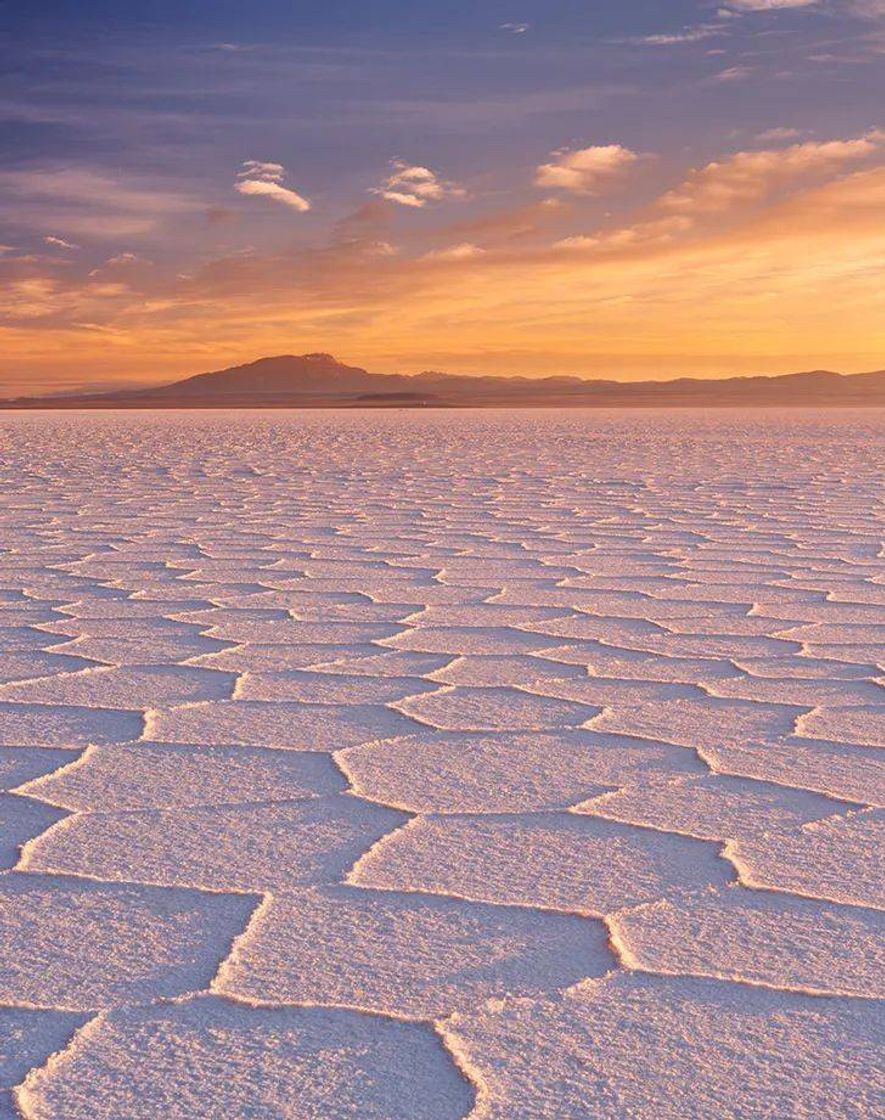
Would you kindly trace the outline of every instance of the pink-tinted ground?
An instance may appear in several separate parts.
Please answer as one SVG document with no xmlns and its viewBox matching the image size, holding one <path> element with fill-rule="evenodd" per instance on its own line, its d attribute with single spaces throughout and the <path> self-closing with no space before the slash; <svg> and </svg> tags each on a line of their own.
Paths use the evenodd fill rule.
<svg viewBox="0 0 885 1120">
<path fill-rule="evenodd" d="M 0 894 L 0 1115 L 40 1120 L 302 1120 L 470 1120 L 872 1117 L 882 1114 L 885 699 L 881 686 L 885 606 L 881 503 L 885 424 L 882 413 L 438 413 L 3 415 L 0 606 Z"/>
</svg>

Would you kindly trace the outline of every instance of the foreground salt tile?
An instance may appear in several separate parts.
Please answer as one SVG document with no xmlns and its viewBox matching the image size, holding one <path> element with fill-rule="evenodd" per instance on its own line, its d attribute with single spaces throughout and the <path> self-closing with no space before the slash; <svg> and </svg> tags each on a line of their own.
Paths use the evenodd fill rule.
<svg viewBox="0 0 885 1120">
<path fill-rule="evenodd" d="M 183 666 L 169 666 L 151 665 L 121 668 L 100 666 L 71 673 L 62 673 L 36 680 L 0 686 L 0 700 L 59 705 L 70 705 L 114 709 L 146 708 L 230 697 L 236 678 L 233 674 Z"/>
<path fill-rule="evenodd" d="M 461 1120 L 470 1110 L 474 1094 L 430 1025 L 402 1022 L 340 1009 L 312 1008 L 272 1009 L 243 1007 L 216 997 L 200 997 L 177 1005 L 115 1011 L 87 1026 L 58 1060 L 30 1076 L 18 1098 L 29 1116 L 39 1120 L 212 1120 L 243 1118 L 300 1117 L 327 1120 Z"/>
<path fill-rule="evenodd" d="M 558 998 L 491 1001 L 472 1014 L 457 1014 L 445 1024 L 445 1036 L 482 1089 L 478 1114 L 484 1120 L 708 1120 L 764 1120 L 837 1116 L 842 1120 L 867 1120 L 879 1114 L 885 1088 L 881 1062 L 881 1008 L 875 1001 L 828 998 L 770 991 L 717 981 L 621 974 L 580 984 Z"/>
<path fill-rule="evenodd" d="M 353 868 L 349 881 L 360 886 L 449 894 L 483 901 L 547 907 L 596 915 L 705 885 L 723 885 L 734 878 L 732 867 L 719 856 L 719 846 L 698 840 L 567 813 L 489 817 L 419 817 L 372 848 Z"/>
<path fill-rule="evenodd" d="M 885 835 L 885 811 L 877 810 L 810 823 L 791 831 L 778 832 L 740 839 L 729 845 L 728 854 L 740 871 L 742 881 L 749 885 L 793 892 L 813 897 L 851 904 L 885 907 L 885 880 L 882 875 L 881 853 Z"/>
<path fill-rule="evenodd" d="M 76 1031 L 87 1021 L 88 1015 L 80 1013 L 8 1007 L 1 1007 L 0 1012 L 0 1119 L 5 1120 L 16 1120 L 22 1115 L 15 1107 L 12 1090 L 23 1080 L 33 1068 L 43 1065 L 51 1055 L 63 1049 Z"/>
<path fill-rule="evenodd" d="M 57 808 L 28 798 L 0 792 L 0 870 L 14 867 L 18 863 L 21 846 L 32 838 L 68 815 Z"/>
<path fill-rule="evenodd" d="M 546 680 L 537 682 L 532 690 L 543 695 L 602 708 L 606 707 L 631 709 L 635 706 L 654 704 L 679 699 L 705 698 L 705 692 L 697 686 L 679 683 L 663 683 L 586 676 L 579 680 Z"/>
<path fill-rule="evenodd" d="M 380 653 L 368 647 L 361 653 L 350 656 L 340 655 L 334 658 L 318 660 L 311 667 L 317 671 L 368 676 L 374 678 L 429 675 L 453 661 L 454 655 L 413 652 L 409 651 L 391 651 Z"/>
<path fill-rule="evenodd" d="M 215 652 L 193 658 L 189 663 L 211 669 L 232 671 L 238 673 L 307 669 L 323 663 L 339 660 L 346 662 L 377 653 L 378 647 L 368 643 L 351 645 L 303 644 L 271 644 L 248 643 L 241 645 L 229 645 Z"/>
<path fill-rule="evenodd" d="M 612 679 L 644 681 L 681 684 L 694 684 L 702 681 L 725 679 L 738 675 L 739 671 L 730 660 L 711 658 L 688 658 L 653 654 L 606 645 L 593 641 L 580 641 L 554 646 L 538 652 L 537 658 L 548 660 L 555 665 L 576 665 L 584 667 L 591 675 Z"/>
<path fill-rule="evenodd" d="M 476 1004 L 486 997 L 508 993 L 530 995 L 564 987 L 583 977 L 603 975 L 616 965 L 604 924 L 596 919 L 416 894 L 340 887 L 275 896 L 259 913 L 219 974 L 215 990 L 260 1003 L 314 1003 L 353 1007 L 428 1020 Z"/>
<path fill-rule="evenodd" d="M 425 653 L 446 653 L 452 656 L 469 654 L 506 655 L 530 653 L 558 644 L 557 640 L 541 634 L 533 633 L 511 627 L 428 626 L 405 629 L 399 635 L 383 640 L 382 644 L 389 649 Z"/>
<path fill-rule="evenodd" d="M 95 636 L 77 637 L 67 642 L 53 646 L 53 652 L 71 655 L 119 666 L 180 663 L 223 650 L 231 643 L 200 635 L 182 636 L 171 634 L 152 636 L 140 635 L 105 637 Z"/>
<path fill-rule="evenodd" d="M 228 620 L 216 622 L 209 633 L 213 637 L 239 643 L 288 644 L 323 644 L 328 645 L 369 644 L 383 638 L 392 638 L 403 629 L 397 625 L 340 621 L 303 621 L 286 617 L 282 619 L 258 620 L 241 619 L 235 615 Z"/>
<path fill-rule="evenodd" d="M 83 618 L 64 616 L 42 627 L 46 632 L 68 637 L 131 638 L 161 642 L 167 638 L 187 639 L 198 637 L 200 628 L 158 615 L 146 618 L 106 617 L 89 617 Z"/>
<path fill-rule="evenodd" d="M 18 655 L 25 653 L 36 653 L 45 652 L 64 640 L 60 636 L 35 627 L 31 627 L 24 625 L 0 625 L 0 652 Z"/>
<path fill-rule="evenodd" d="M 885 806 L 885 753 L 879 750 L 793 736 L 765 742 L 731 742 L 724 744 L 712 744 L 699 749 L 699 754 L 716 772 L 748 777 L 811 790 L 831 796 L 878 807 Z"/>
<path fill-rule="evenodd" d="M 708 682 L 707 686 L 712 695 L 763 702 L 785 703 L 812 709 L 824 705 L 824 719 L 834 706 L 837 710 L 835 715 L 830 715 L 831 727 L 840 726 L 843 718 L 850 720 L 863 716 L 863 709 L 855 714 L 850 706 L 869 704 L 885 700 L 885 690 L 873 681 L 853 679 L 826 679 L 819 677 L 778 677 L 779 668 L 771 666 L 771 676 L 746 675 L 728 680 Z M 805 734 L 827 738 L 836 738 L 832 731 L 821 726 L 821 730 L 806 730 Z M 807 725 L 811 717 L 811 713 L 799 717 L 800 722 Z"/>
<path fill-rule="evenodd" d="M 866 690 L 870 688 L 869 678 L 876 675 L 875 665 L 862 666 L 843 662 L 811 657 L 804 653 L 794 658 L 742 658 L 735 663 L 741 671 L 738 676 L 737 687 L 752 687 L 747 675 L 754 681 L 770 678 L 788 679 L 793 681 L 816 680 L 824 682 L 824 688 L 836 688 L 851 683 Z"/>
<path fill-rule="evenodd" d="M 632 966 L 654 972 L 701 975 L 767 984 L 775 987 L 847 995 L 885 998 L 885 912 L 819 901 L 768 891 L 755 891 L 737 886 L 725 890 L 705 892 L 681 901 L 661 900 L 609 918 L 615 940 Z"/>
<path fill-rule="evenodd" d="M 581 730 L 526 733 L 471 733 L 439 732 L 429 729 L 411 735 L 350 748 L 335 755 L 355 791 L 368 798 L 420 813 L 502 813 L 565 808 L 628 782 L 635 783 L 687 774 L 705 774 L 706 768 L 691 751 L 669 744 Z"/>
<path fill-rule="evenodd" d="M 82 814 L 68 818 L 30 843 L 21 862 L 26 870 L 87 875 L 110 880 L 186 886 L 216 890 L 263 891 L 307 884 L 327 884 L 341 881 L 350 865 L 369 847 L 408 818 L 404 814 L 343 795 L 276 804 L 236 805 L 174 810 Z"/>
<path fill-rule="evenodd" d="M 0 966 L 0 1003 L 73 1010 L 144 1001 L 206 987 L 257 903 L 257 898 L 241 895 L 220 896 L 198 892 L 96 882 L 82 879 L 12 873 L 0 879 L 0 942 L 6 947 Z"/>
<path fill-rule="evenodd" d="M 88 749 L 83 755 L 65 758 L 67 765 L 61 772 L 42 776 L 19 786 L 17 791 L 73 810 L 102 811 L 150 808 L 167 808 L 232 803 L 288 801 L 337 793 L 346 788 L 344 779 L 328 756 L 317 753 L 255 748 L 185 746 L 145 743 Z"/>
<path fill-rule="evenodd" d="M 211 745 L 237 745 L 274 747 L 283 749 L 330 752 L 360 743 L 407 733 L 415 729 L 415 721 L 382 705 L 310 704 L 294 702 L 234 700 L 193 704 L 151 713 L 146 728 L 146 735 L 158 741 L 178 743 L 202 742 Z"/>
<path fill-rule="evenodd" d="M 480 602 L 460 605 L 428 606 L 410 615 L 406 621 L 409 627 L 480 627 L 484 628 L 515 627 L 568 616 L 570 612 L 566 609 L 545 607 L 513 605 L 499 602 Z"/>
<path fill-rule="evenodd" d="M 76 749 L 70 750 L 41 747 L 1 747 L 0 752 L 0 790 L 9 791 L 25 783 L 50 773 L 77 760 L 83 751 Z"/>
<path fill-rule="evenodd" d="M 638 825 L 679 832 L 705 839 L 723 840 L 792 827 L 847 811 L 852 805 L 810 792 L 741 778 L 708 774 L 697 776 L 679 777 L 667 783 L 658 782 L 647 786 L 630 786 L 589 800 L 575 807 L 576 812 L 587 813 Z"/>
<path fill-rule="evenodd" d="M 848 707 L 830 706 L 822 697 L 820 706 L 799 720 L 799 729 L 802 735 L 879 748 L 885 747 L 885 704 L 871 704 Z"/>
<path fill-rule="evenodd" d="M 143 728 L 143 717 L 140 711 L 123 711 L 63 705 L 35 704 L 0 702 L 0 746 L 26 746 L 60 748 L 84 747 L 92 743 L 122 742 L 138 738 Z"/>
<path fill-rule="evenodd" d="M 444 687 L 432 693 L 411 697 L 397 704 L 398 710 L 426 724 L 442 730 L 469 731 L 525 731 L 579 727 L 600 710 L 588 705 L 538 695 L 527 690 L 495 687 L 482 688 L 462 687 Z"/>
<path fill-rule="evenodd" d="M 714 746 L 741 744 L 751 741 L 769 740 L 790 734 L 802 709 L 778 704 L 767 704 L 703 697 L 704 698 L 643 701 L 607 710 L 593 720 L 592 725 L 595 729 L 656 738 L 697 749 Z"/>
<path fill-rule="evenodd" d="M 93 667 L 93 663 L 84 658 L 76 657 L 37 650 L 16 652 L 4 652 L 0 664 L 0 680 L 4 684 L 47 676 L 57 673 L 72 672 Z"/>
<path fill-rule="evenodd" d="M 862 666 L 868 670 L 868 666 L 876 666 L 878 672 L 885 671 L 885 655 L 882 642 L 872 643 L 851 644 L 810 642 L 802 648 L 810 656 L 840 661 L 849 666 Z"/>
<path fill-rule="evenodd" d="M 578 678 L 586 677 L 585 667 L 553 662 L 531 654 L 516 655 L 465 655 L 454 659 L 449 663 L 431 674 L 433 680 L 443 685 L 468 686 L 532 687 L 536 682 L 549 679 Z"/>
<path fill-rule="evenodd" d="M 239 700 L 293 701 L 311 704 L 386 704 L 425 692 L 437 690 L 437 684 L 412 676 L 374 678 L 368 675 L 294 670 L 243 673 L 238 682 L 235 696 Z"/>
</svg>

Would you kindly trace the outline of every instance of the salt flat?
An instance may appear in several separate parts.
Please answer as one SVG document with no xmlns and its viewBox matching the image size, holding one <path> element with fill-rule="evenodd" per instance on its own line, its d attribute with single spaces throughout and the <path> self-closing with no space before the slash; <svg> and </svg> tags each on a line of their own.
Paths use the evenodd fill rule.
<svg viewBox="0 0 885 1120">
<path fill-rule="evenodd" d="M 0 426 L 0 1115 L 35 1120 L 297 1120 L 377 1117 L 381 1120 L 699 1120 L 879 1116 L 885 1112 L 882 853 L 885 805 L 885 577 L 881 465 L 885 460 L 885 416 L 880 412 L 438 412 L 5 413 Z"/>
</svg>

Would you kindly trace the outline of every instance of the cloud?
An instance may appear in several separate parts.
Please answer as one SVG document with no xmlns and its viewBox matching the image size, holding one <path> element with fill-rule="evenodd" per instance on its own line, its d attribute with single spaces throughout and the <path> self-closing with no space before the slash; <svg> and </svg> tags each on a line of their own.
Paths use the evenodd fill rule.
<svg viewBox="0 0 885 1120">
<path fill-rule="evenodd" d="M 515 35 L 519 35 L 528 32 L 531 28 L 531 24 L 524 22 L 507 22 L 499 25 L 499 29 Z"/>
<path fill-rule="evenodd" d="M 0 172 L 0 194 L 8 196 L 4 204 L 7 211 L 20 223 L 36 229 L 55 228 L 63 232 L 64 239 L 73 234 L 104 239 L 122 236 L 137 236 L 152 232 L 162 220 L 191 212 L 202 207 L 200 201 L 165 186 L 155 187 L 108 174 L 98 169 L 79 167 L 47 167 L 43 168 Z"/>
<path fill-rule="evenodd" d="M 723 34 L 725 30 L 720 24 L 710 23 L 705 23 L 683 28 L 679 32 L 650 34 L 635 39 L 630 41 L 643 45 L 652 46 L 666 46 L 695 43 Z"/>
<path fill-rule="evenodd" d="M 740 12 L 759 12 L 789 9 L 798 9 L 818 6 L 818 0 L 729 0 L 728 7 L 733 10 Z"/>
<path fill-rule="evenodd" d="M 283 165 L 275 162 L 253 160 L 249 159 L 243 162 L 239 176 L 246 178 L 255 178 L 278 182 L 282 180 L 285 174 L 285 169 Z"/>
<path fill-rule="evenodd" d="M 799 138 L 805 130 L 789 127 L 783 127 L 777 126 L 765 130 L 757 134 L 756 139 L 763 141 L 775 141 L 795 139 Z"/>
<path fill-rule="evenodd" d="M 430 260 L 453 261 L 466 261 L 483 256 L 486 250 L 470 242 L 465 242 L 426 253 L 424 259 Z"/>
<path fill-rule="evenodd" d="M 681 215 L 673 215 L 666 217 L 638 223 L 588 236 L 582 235 L 566 237 L 554 243 L 554 249 L 608 251 L 635 248 L 646 248 L 671 242 L 680 234 L 687 232 L 693 225 L 691 220 Z"/>
<path fill-rule="evenodd" d="M 861 18 L 877 21 L 885 18 L 885 0 L 849 0 L 848 9 L 850 13 Z"/>
<path fill-rule="evenodd" d="M 260 196 L 267 197 L 284 204 L 300 212 L 308 212 L 311 208 L 311 203 L 295 191 L 270 181 L 245 179 L 238 181 L 235 185 L 235 189 L 241 194 L 247 196 Z"/>
<path fill-rule="evenodd" d="M 721 213 L 737 206 L 761 200 L 778 187 L 811 174 L 825 173 L 840 169 L 846 163 L 867 157 L 877 150 L 879 144 L 874 133 L 860 138 L 822 142 L 807 142 L 775 150 L 741 151 L 721 161 L 715 161 L 691 173 L 681 185 L 663 196 L 659 203 L 664 209 L 686 213 Z"/>
<path fill-rule="evenodd" d="M 246 196 L 266 197 L 303 213 L 311 209 L 311 202 L 296 191 L 281 184 L 286 174 L 284 166 L 276 162 L 253 160 L 246 160 L 241 166 L 234 189 L 239 193 Z"/>
<path fill-rule="evenodd" d="M 724 69 L 711 76 L 708 80 L 715 83 L 727 83 L 741 81 L 749 77 L 755 71 L 752 67 L 741 65 Z"/>
<path fill-rule="evenodd" d="M 421 165 L 410 165 L 405 161 L 397 159 L 391 162 L 392 173 L 384 182 L 380 188 L 374 188 L 372 192 L 391 202 L 413 208 L 423 208 L 429 203 L 466 198 L 467 191 L 457 183 L 440 179 L 434 171 Z"/>
<path fill-rule="evenodd" d="M 638 154 L 618 144 L 614 144 L 573 150 L 559 150 L 553 153 L 554 159 L 537 167 L 535 182 L 539 186 L 556 188 L 580 194 L 595 194 L 621 175 L 640 158 Z"/>
<path fill-rule="evenodd" d="M 43 238 L 44 243 L 51 246 L 68 250 L 77 250 L 81 247 L 62 238 L 51 235 L 48 235 Z"/>
</svg>

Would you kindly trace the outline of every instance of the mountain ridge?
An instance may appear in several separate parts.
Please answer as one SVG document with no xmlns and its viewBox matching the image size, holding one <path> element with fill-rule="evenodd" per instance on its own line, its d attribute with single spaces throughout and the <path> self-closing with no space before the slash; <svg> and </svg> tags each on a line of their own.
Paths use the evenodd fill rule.
<svg viewBox="0 0 885 1120">
<path fill-rule="evenodd" d="M 316 352 L 302 355 L 274 355 L 236 366 L 197 374 L 163 385 L 98 393 L 48 397 L 22 397 L 0 400 L 0 409 L 58 408 L 377 407 L 492 407 L 496 406 L 649 407 L 773 405 L 885 406 L 885 369 L 850 375 L 823 369 L 776 375 L 738 375 L 722 379 L 684 378 L 623 382 L 610 379 L 585 379 L 567 374 L 541 377 L 452 374 L 429 370 L 413 375 L 375 373 L 337 361 L 330 353 Z"/>
</svg>

